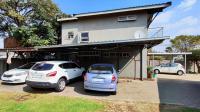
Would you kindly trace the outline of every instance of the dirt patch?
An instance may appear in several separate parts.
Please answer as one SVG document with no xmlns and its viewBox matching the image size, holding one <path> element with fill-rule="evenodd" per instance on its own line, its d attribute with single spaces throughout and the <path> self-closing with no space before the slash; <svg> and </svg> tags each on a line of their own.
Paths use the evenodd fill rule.
<svg viewBox="0 0 200 112">
<path fill-rule="evenodd" d="M 198 109 L 185 107 L 182 105 L 167 104 L 151 103 L 135 102 L 108 102 L 104 103 L 105 105 L 106 106 L 104 111 L 102 112 L 200 112 L 200 110 Z"/>
<path fill-rule="evenodd" d="M 34 95 L 28 94 L 25 94 L 21 95 L 14 95 L 16 96 L 9 98 L 17 102 L 21 102 L 31 99 L 35 99 L 37 97 Z"/>
<path fill-rule="evenodd" d="M 131 103 L 133 102 L 129 103 L 131 102 L 123 102 L 111 103 L 112 102 L 104 104 L 106 105 L 106 106 L 105 110 L 102 112 L 145 112 L 143 111 L 148 112 L 160 112 L 159 109 L 159 104 L 147 103 L 141 103 L 143 102 L 139 103 L 135 103 L 137 102 Z"/>
</svg>

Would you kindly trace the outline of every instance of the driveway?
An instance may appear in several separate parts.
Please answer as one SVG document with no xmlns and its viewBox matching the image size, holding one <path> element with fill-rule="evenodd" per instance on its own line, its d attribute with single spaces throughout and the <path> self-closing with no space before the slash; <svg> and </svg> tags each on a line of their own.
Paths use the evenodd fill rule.
<svg viewBox="0 0 200 112">
<path fill-rule="evenodd" d="M 200 108 L 200 75 L 189 75 L 191 74 L 180 76 L 175 75 L 159 74 L 158 77 L 158 86 L 160 102 L 162 103 L 166 103 L 179 104 L 194 107 Z"/>
<path fill-rule="evenodd" d="M 130 80 L 131 81 L 120 80 L 120 81 L 118 84 L 118 91 L 117 95 L 111 95 L 110 93 L 102 92 L 96 92 L 92 91 L 88 92 L 85 92 L 83 88 L 83 82 L 81 81 L 72 82 L 71 84 L 67 85 L 65 90 L 62 92 L 58 93 L 51 89 L 43 90 L 33 90 L 24 84 L 20 85 L 8 84 L 10 85 L 1 84 L 0 87 L 0 92 L 4 91 L 19 92 L 31 93 L 46 94 L 52 94 L 68 96 L 79 97 L 86 98 L 90 98 L 104 100 L 110 100 L 125 101 L 142 102 L 146 102 L 159 103 L 159 98 L 157 85 L 156 81 L 148 81 Z"/>
</svg>

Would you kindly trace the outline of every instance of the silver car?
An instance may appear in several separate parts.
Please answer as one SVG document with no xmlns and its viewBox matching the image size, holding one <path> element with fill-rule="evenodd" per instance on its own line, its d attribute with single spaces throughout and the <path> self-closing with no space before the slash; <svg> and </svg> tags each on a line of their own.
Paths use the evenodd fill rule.
<svg viewBox="0 0 200 112">
<path fill-rule="evenodd" d="M 118 74 L 114 68 L 114 65 L 112 64 L 94 64 L 90 66 L 87 72 L 84 77 L 84 89 L 87 90 L 104 91 L 109 92 L 113 92 L 111 93 L 116 94 L 117 90 L 117 86 Z"/>
<path fill-rule="evenodd" d="M 169 63 L 165 64 L 162 64 L 158 66 L 154 67 L 154 73 L 158 74 L 159 73 L 174 73 L 178 75 L 183 75 L 185 72 L 185 70 L 183 66 L 179 63 Z"/>
</svg>

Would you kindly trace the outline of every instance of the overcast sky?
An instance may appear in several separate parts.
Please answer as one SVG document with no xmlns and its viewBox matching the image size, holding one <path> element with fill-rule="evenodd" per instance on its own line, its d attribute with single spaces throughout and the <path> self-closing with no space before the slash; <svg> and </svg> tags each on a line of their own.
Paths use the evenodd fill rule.
<svg viewBox="0 0 200 112">
<path fill-rule="evenodd" d="M 178 35 L 185 34 L 191 35 L 195 35 L 200 34 L 200 7 L 199 9 L 200 4 L 200 0 L 173 0 L 172 2 L 172 6 L 168 8 L 161 13 L 159 15 L 154 21 L 151 25 L 150 27 L 158 27 L 156 26 L 164 27 L 164 35 L 173 38 Z M 53 0 L 58 6 L 62 11 L 68 14 L 75 14 L 79 13 L 90 12 L 106 10 L 120 8 L 121 8 L 144 5 L 161 3 L 168 2 L 168 0 Z M 165 41 L 164 43 L 155 48 L 155 50 L 159 51 L 163 51 L 166 46 L 169 46 L 169 41 Z M 0 44 L 0 47 L 2 47 L 2 44 Z M 160 48 L 159 49 L 159 50 L 156 49 Z"/>
</svg>

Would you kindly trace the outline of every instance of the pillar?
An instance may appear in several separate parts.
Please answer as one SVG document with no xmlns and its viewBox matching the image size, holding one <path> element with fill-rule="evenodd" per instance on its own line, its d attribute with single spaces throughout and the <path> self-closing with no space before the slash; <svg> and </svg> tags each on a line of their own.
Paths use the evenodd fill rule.
<svg viewBox="0 0 200 112">
<path fill-rule="evenodd" d="M 141 57 L 141 80 L 148 78 L 147 77 L 147 49 L 146 45 L 142 48 Z"/>
</svg>

